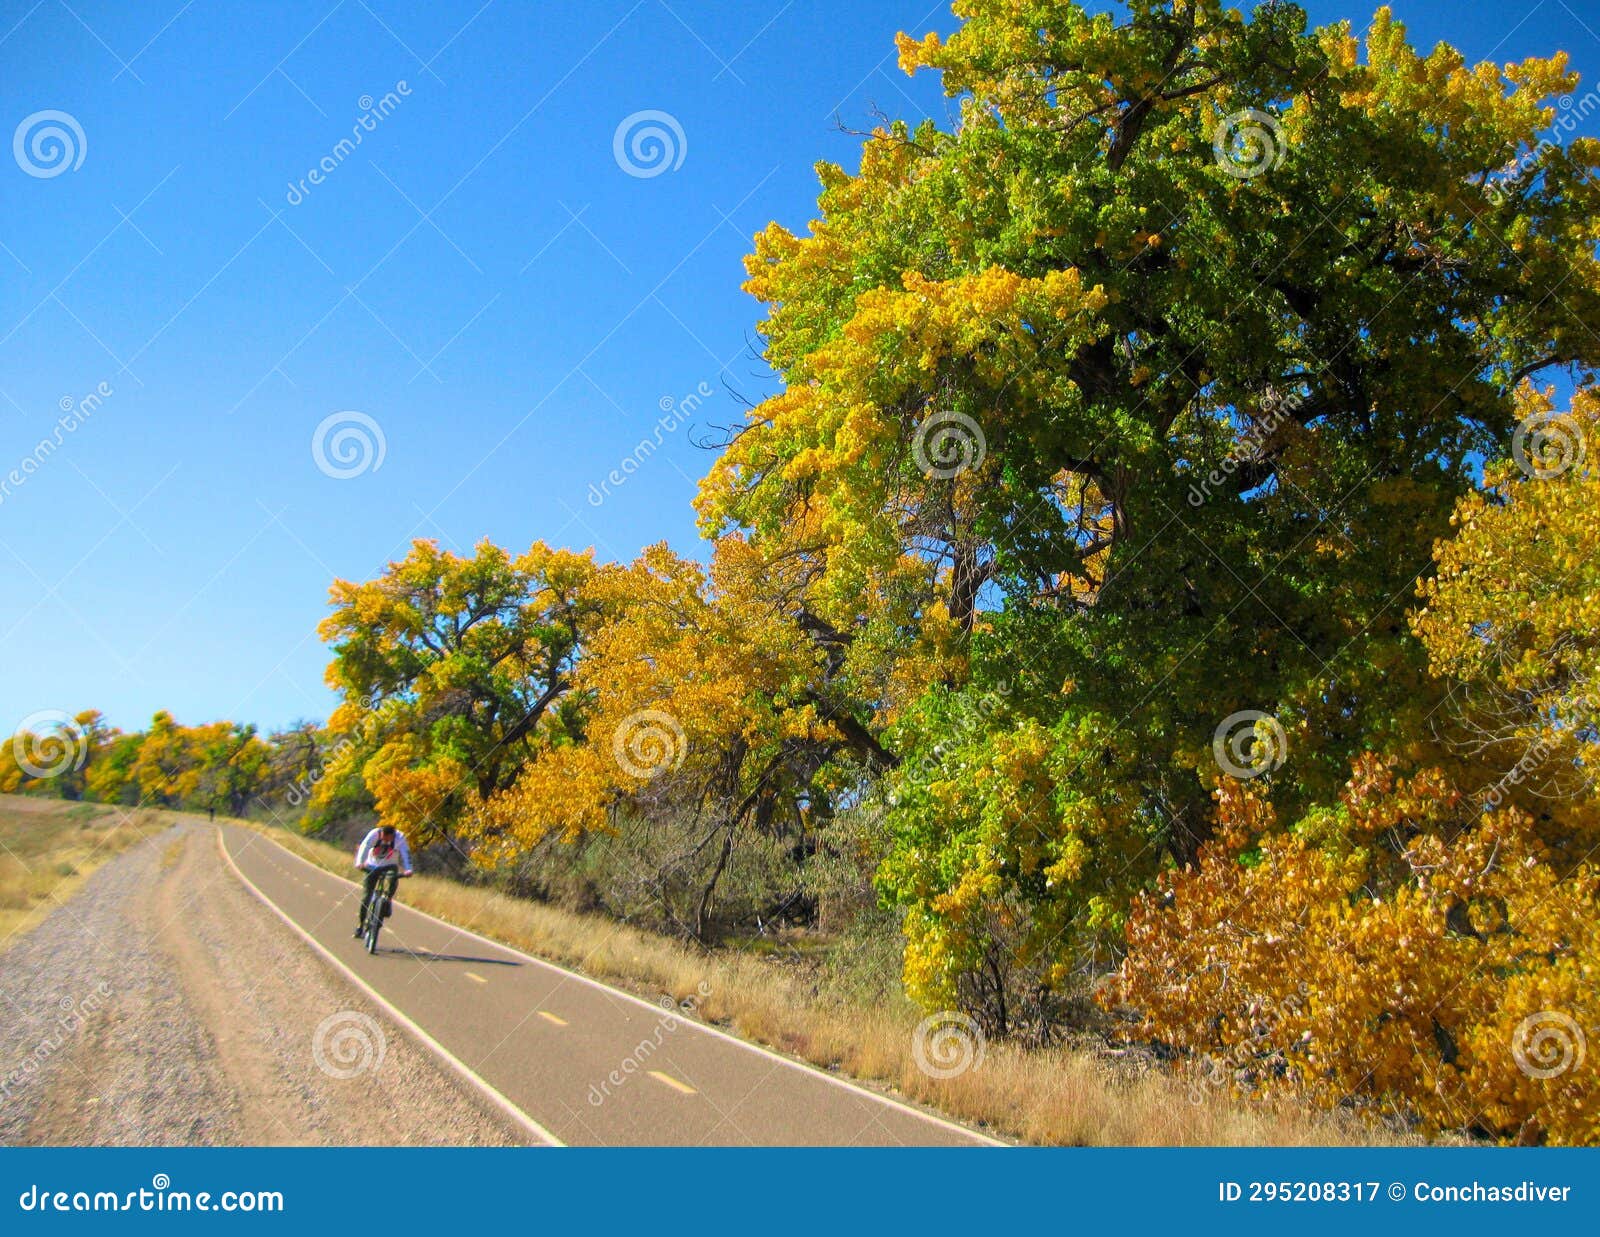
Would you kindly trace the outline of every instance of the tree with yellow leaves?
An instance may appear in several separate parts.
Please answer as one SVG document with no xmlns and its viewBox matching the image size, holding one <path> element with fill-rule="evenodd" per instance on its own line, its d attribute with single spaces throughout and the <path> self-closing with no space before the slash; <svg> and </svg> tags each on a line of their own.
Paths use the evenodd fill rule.
<svg viewBox="0 0 1600 1237">
<path fill-rule="evenodd" d="M 1214 0 L 1131 0 L 1124 13 L 1093 13 L 1071 0 L 960 0 L 955 34 L 900 39 L 902 68 L 937 71 L 961 111 L 957 126 L 886 124 L 866 139 L 858 171 L 822 164 L 818 218 L 801 234 L 774 224 L 758 236 L 746 286 L 769 306 L 761 332 L 784 389 L 755 407 L 702 486 L 698 507 L 708 535 L 743 534 L 766 560 L 803 562 L 815 610 L 840 632 L 871 631 L 887 597 L 904 602 L 875 631 L 879 657 L 915 680 L 914 640 L 945 651 L 884 722 L 900 770 L 883 780 L 882 890 L 906 910 L 908 982 L 927 1003 L 958 1002 L 1000 1026 L 1081 984 L 1119 943 L 1126 896 L 1169 863 L 1192 864 L 1215 826 L 1213 734 L 1226 719 L 1248 710 L 1274 719 L 1288 756 L 1272 787 L 1288 820 L 1337 796 L 1354 757 L 1423 734 L 1443 692 L 1402 609 L 1483 456 L 1502 455 L 1519 416 L 1513 392 L 1524 377 L 1600 360 L 1592 323 L 1600 319 L 1600 142 L 1544 143 L 1543 131 L 1576 83 L 1564 56 L 1474 67 L 1447 45 L 1419 54 L 1386 9 L 1360 39 L 1343 23 L 1312 30 L 1295 4 L 1262 4 L 1248 17 Z"/>
<path fill-rule="evenodd" d="M 329 724 L 337 739 L 313 801 L 324 810 L 354 783 L 363 784 L 373 797 L 381 820 L 399 826 L 423 842 L 454 838 L 468 803 L 508 788 L 528 760 L 569 726 L 568 695 L 591 604 L 585 593 L 595 569 L 592 556 L 536 544 L 519 556 L 484 541 L 469 558 L 443 551 L 434 542 L 418 540 L 408 554 L 371 582 L 336 581 L 331 590 L 332 613 L 321 624 L 321 635 L 334 649 L 327 680 L 344 698 Z"/>
<path fill-rule="evenodd" d="M 67 799 L 91 797 L 91 789 L 104 755 L 114 745 L 119 732 L 104 723 L 102 712 L 90 709 L 68 718 L 63 714 L 35 715 L 33 726 L 20 729 L 0 749 L 0 793 L 46 794 Z"/>
<path fill-rule="evenodd" d="M 257 736 L 255 726 L 221 721 L 191 727 L 180 725 L 168 711 L 155 713 L 148 728 L 138 736 L 126 774 L 129 788 L 136 796 L 135 802 L 143 806 L 192 807 L 242 814 L 259 789 L 267 767 L 269 748 Z M 99 786 L 99 792 L 114 800 L 122 797 L 122 789 L 109 778 Z"/>
<path fill-rule="evenodd" d="M 1600 631 L 1600 477 L 1587 455 L 1600 430 L 1600 398 L 1587 386 L 1559 413 L 1549 395 L 1524 387 L 1513 457 L 1490 465 L 1483 486 L 1457 505 L 1454 537 L 1438 543 L 1436 575 L 1425 582 L 1411 624 L 1450 690 L 1427 734 L 1411 735 L 1410 750 L 1443 754 L 1449 766 L 1399 775 L 1394 758 L 1362 757 L 1337 804 L 1310 809 L 1284 833 L 1266 794 L 1231 779 L 1218 788 L 1219 833 L 1190 868 L 1164 876 L 1161 896 L 1141 899 L 1128 930 L 1128 956 L 1106 999 L 1139 1009 L 1144 1032 L 1205 1063 L 1202 1073 L 1223 1085 L 1248 1090 L 1291 1086 L 1333 1104 L 1355 1100 L 1421 1119 L 1431 1128 L 1475 1131 L 1510 1140 L 1585 1143 L 1600 1141 L 1600 1085 L 1582 1063 L 1600 1016 L 1593 977 L 1600 968 L 1600 876 L 1592 860 L 1600 834 L 1600 796 L 1594 780 L 1600 717 L 1593 695 Z"/>
<path fill-rule="evenodd" d="M 1480 768 L 1486 797 L 1494 802 L 1517 801 L 1535 814 L 1546 842 L 1571 863 L 1588 856 L 1600 839 L 1595 789 L 1600 771 L 1600 453 L 1600 391 L 1588 386 L 1577 391 L 1569 410 L 1557 410 L 1551 394 L 1526 387 L 1519 394 L 1520 424 L 1512 456 L 1488 469 L 1483 488 L 1464 499 L 1456 511 L 1457 536 L 1439 545 L 1437 577 L 1426 582 L 1411 625 L 1428 649 L 1433 670 L 1457 682 L 1441 725 L 1454 748 Z"/>
<path fill-rule="evenodd" d="M 875 738 L 876 720 L 857 703 L 859 666 L 851 666 L 851 649 L 804 606 L 804 582 L 760 558 L 742 538 L 720 541 L 708 570 L 657 545 L 632 564 L 602 567 L 585 590 L 596 615 L 573 677 L 574 725 L 526 766 L 512 787 L 477 798 L 470 836 L 483 860 L 512 861 L 555 834 L 569 841 L 614 828 L 621 814 L 639 815 L 664 830 L 672 819 L 690 822 L 683 846 L 650 873 L 686 930 L 703 939 L 711 934 L 718 887 L 742 836 L 778 839 L 800 860 L 815 846 L 818 825 L 832 814 L 832 796 L 854 771 L 883 769 L 892 759 Z"/>
<path fill-rule="evenodd" d="M 1512 806 L 1490 810 L 1431 769 L 1400 777 L 1386 761 L 1363 756 L 1338 805 L 1313 810 L 1286 832 L 1276 830 L 1272 804 L 1254 788 L 1231 782 L 1218 790 L 1220 830 L 1192 867 L 1163 877 L 1161 896 L 1141 900 L 1128 928 L 1128 957 L 1104 998 L 1142 1012 L 1141 1033 L 1183 1052 L 1196 1081 L 1245 1093 L 1293 1088 L 1331 1107 L 1354 1103 L 1440 1130 L 1466 1131 L 1515 1141 L 1589 1144 L 1600 1140 L 1600 1082 L 1583 1063 L 1600 1011 L 1593 975 L 1600 966 L 1600 874 L 1586 864 L 1563 876 L 1526 812 Z"/>
</svg>

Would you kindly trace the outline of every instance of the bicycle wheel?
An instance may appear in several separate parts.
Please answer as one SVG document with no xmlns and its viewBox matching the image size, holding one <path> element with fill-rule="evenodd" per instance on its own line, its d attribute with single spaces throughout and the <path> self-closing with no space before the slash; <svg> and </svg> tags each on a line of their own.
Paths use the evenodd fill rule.
<svg viewBox="0 0 1600 1237">
<path fill-rule="evenodd" d="M 368 921 L 366 937 L 368 952 L 373 954 L 377 953 L 377 942 L 382 922 L 387 914 L 398 883 L 398 871 L 391 871 L 378 881 L 375 887 L 372 902 L 368 909 Z"/>
<path fill-rule="evenodd" d="M 373 896 L 367 909 L 367 922 L 364 939 L 368 953 L 375 955 L 382 921 L 381 910 L 384 898 L 380 884 L 374 891 Z"/>
</svg>

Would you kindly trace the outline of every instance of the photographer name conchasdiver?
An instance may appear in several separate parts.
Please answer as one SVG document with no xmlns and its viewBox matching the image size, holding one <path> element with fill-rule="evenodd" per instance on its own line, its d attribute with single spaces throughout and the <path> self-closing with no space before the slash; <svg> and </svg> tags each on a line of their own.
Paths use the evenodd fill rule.
<svg viewBox="0 0 1600 1237">
<path fill-rule="evenodd" d="M 1486 1184 L 1476 1181 L 1463 1185 L 1437 1185 L 1422 1181 L 1416 1183 L 1411 1192 L 1413 1200 L 1423 1202 L 1529 1202 L 1564 1203 L 1570 1200 L 1571 1185 L 1548 1186 L 1525 1180 L 1513 1186 L 1500 1184 Z"/>
</svg>

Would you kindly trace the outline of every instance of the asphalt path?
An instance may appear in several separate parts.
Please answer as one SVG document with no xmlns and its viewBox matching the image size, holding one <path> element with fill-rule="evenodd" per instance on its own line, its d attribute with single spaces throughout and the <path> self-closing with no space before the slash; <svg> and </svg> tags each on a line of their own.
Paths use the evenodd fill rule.
<svg viewBox="0 0 1600 1237">
<path fill-rule="evenodd" d="M 528 1141 L 580 1145 L 832 1145 L 836 1146 L 983 1145 L 993 1141 L 939 1117 L 736 1038 L 681 1013 L 507 947 L 406 906 L 404 881 L 374 956 L 353 935 L 360 888 L 300 858 L 254 830 L 222 824 L 217 839 L 229 867 L 331 966 L 360 987 L 528 1133 Z"/>
</svg>

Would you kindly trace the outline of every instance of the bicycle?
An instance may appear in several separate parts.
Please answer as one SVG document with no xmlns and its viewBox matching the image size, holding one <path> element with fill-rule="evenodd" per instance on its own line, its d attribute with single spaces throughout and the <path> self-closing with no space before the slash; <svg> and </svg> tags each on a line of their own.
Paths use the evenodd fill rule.
<svg viewBox="0 0 1600 1237">
<path fill-rule="evenodd" d="M 389 868 L 374 886 L 371 902 L 367 908 L 363 939 L 369 954 L 376 954 L 382 922 L 392 914 L 393 898 L 401 874 L 397 868 Z"/>
</svg>

